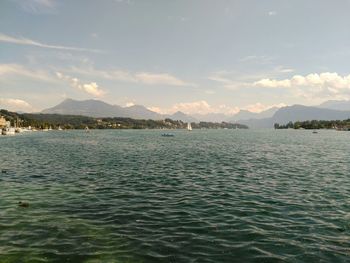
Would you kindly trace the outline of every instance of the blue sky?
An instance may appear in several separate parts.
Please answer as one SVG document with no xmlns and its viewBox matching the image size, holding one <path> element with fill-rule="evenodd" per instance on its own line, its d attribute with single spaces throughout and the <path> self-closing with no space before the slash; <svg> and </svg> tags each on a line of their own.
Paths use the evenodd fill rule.
<svg viewBox="0 0 350 263">
<path fill-rule="evenodd" d="M 84 99 L 100 99 L 113 104 L 123 105 L 142 104 L 158 112 L 169 113 L 179 110 L 189 113 L 205 113 L 218 112 L 230 114 L 244 108 L 256 112 L 275 106 L 298 104 L 315 105 L 330 99 L 349 99 L 350 91 L 350 15 L 350 0 L 326 0 L 238 0 L 227 1 L 197 0 L 169 1 L 121 0 L 85 1 L 45 0 L 2 0 L 0 4 L 0 107 L 12 110 L 37 111 L 57 104 L 65 98 Z"/>
</svg>

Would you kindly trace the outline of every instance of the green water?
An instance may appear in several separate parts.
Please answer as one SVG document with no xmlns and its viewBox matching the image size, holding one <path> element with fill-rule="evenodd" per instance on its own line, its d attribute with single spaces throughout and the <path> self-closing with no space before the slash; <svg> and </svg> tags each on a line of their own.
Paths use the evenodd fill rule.
<svg viewBox="0 0 350 263">
<path fill-rule="evenodd" d="M 161 131 L 109 131 L 82 131 L 40 132 L 0 138 L 0 262 L 278 262 L 350 262 L 350 132 L 323 131 L 313 135 L 311 131 L 279 130 L 262 131 L 224 130 L 174 131 L 175 137 L 161 137 Z M 18 207 L 18 201 L 29 202 L 29 207 Z"/>
</svg>

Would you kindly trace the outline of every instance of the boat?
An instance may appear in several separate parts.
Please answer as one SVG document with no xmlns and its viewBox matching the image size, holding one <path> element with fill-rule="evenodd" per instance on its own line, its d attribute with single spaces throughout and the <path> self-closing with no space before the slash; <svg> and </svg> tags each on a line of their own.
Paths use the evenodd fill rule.
<svg viewBox="0 0 350 263">
<path fill-rule="evenodd" d="M 192 131 L 192 128 L 191 123 L 188 123 L 187 125 L 187 129 L 188 131 Z"/>
<path fill-rule="evenodd" d="M 62 131 L 62 129 L 59 125 L 58 130 L 61 131 Z"/>
<path fill-rule="evenodd" d="M 85 132 L 89 133 L 90 131 L 89 127 L 87 125 L 85 128 Z"/>
<path fill-rule="evenodd" d="M 315 134 L 319 133 L 315 130 L 311 133 Z"/>
<path fill-rule="evenodd" d="M 11 127 L 9 128 L 4 128 L 2 131 L 2 135 L 15 135 L 16 130 L 14 130 L 16 129 Z"/>
<path fill-rule="evenodd" d="M 169 133 L 163 133 L 162 136 L 165 137 L 173 137 L 176 135 Z"/>
</svg>

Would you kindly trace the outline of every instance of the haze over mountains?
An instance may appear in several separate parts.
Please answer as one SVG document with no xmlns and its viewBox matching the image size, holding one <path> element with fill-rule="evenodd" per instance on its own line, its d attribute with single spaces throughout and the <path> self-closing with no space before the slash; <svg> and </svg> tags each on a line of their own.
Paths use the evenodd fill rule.
<svg viewBox="0 0 350 263">
<path fill-rule="evenodd" d="M 219 113 L 212 113 L 204 115 L 198 114 L 192 116 L 179 111 L 170 115 L 165 115 L 154 112 L 141 105 L 135 105 L 128 107 L 122 107 L 117 105 L 113 105 L 97 100 L 87 100 L 81 101 L 70 99 L 66 99 L 61 103 L 51 108 L 43 110 L 42 113 L 78 115 L 97 117 L 125 117 L 137 119 L 153 119 L 158 120 L 168 118 L 175 120 L 181 120 L 185 122 L 196 122 L 203 121 L 220 122 L 224 121 L 229 122 L 236 122 L 247 125 L 252 128 L 272 128 L 274 123 L 285 124 L 290 121 L 321 120 L 342 120 L 350 118 L 350 101 L 327 101 L 317 106 L 310 106 L 296 105 L 279 108 L 271 108 L 265 111 L 259 113 L 255 113 L 243 110 L 234 115 L 227 115 Z"/>
<path fill-rule="evenodd" d="M 266 111 L 259 113 L 255 113 L 243 110 L 234 115 L 228 115 L 221 113 L 197 114 L 189 115 L 179 111 L 172 114 L 162 114 L 152 111 L 141 105 L 135 105 L 127 107 L 122 107 L 118 105 L 112 105 L 99 100 L 86 100 L 80 101 L 71 99 L 67 99 L 59 104 L 51 108 L 43 110 L 42 113 L 78 115 L 97 117 L 127 117 L 137 119 L 153 119 L 157 120 L 167 118 L 175 120 L 181 120 L 185 122 L 196 122 L 200 121 L 217 122 L 227 121 L 228 122 L 235 122 L 241 119 L 258 119 L 270 117 L 279 109 L 277 108 L 272 108 Z"/>
<path fill-rule="evenodd" d="M 346 111 L 350 111 L 350 101 L 348 100 L 329 100 L 319 105 L 319 107 L 324 108 L 338 110 Z"/>
</svg>

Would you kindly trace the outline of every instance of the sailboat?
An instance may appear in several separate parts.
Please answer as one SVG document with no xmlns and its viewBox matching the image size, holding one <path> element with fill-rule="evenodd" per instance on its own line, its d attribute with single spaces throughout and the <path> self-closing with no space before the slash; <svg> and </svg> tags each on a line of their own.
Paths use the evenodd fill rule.
<svg viewBox="0 0 350 263">
<path fill-rule="evenodd" d="M 90 130 L 88 126 L 85 127 L 85 132 L 88 133 L 90 132 Z"/>
<path fill-rule="evenodd" d="M 188 123 L 187 125 L 187 129 L 188 131 L 192 131 L 192 128 L 191 123 Z"/>
</svg>

